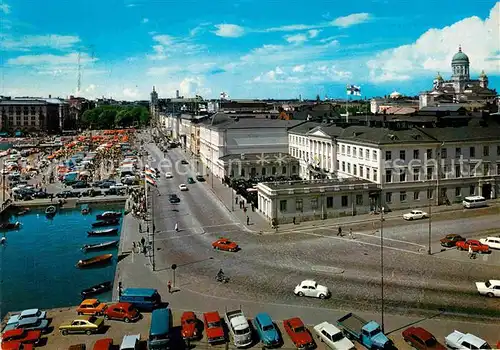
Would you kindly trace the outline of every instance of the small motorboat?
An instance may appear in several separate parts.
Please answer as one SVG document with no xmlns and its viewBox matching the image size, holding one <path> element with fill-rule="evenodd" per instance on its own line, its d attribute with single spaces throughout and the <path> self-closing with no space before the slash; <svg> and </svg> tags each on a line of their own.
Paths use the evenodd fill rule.
<svg viewBox="0 0 500 350">
<path fill-rule="evenodd" d="M 30 212 L 30 209 L 28 208 L 23 208 L 14 215 L 18 216 L 22 216 Z"/>
<path fill-rule="evenodd" d="M 122 216 L 122 212 L 110 211 L 109 211 L 104 212 L 104 213 L 96 215 L 96 219 L 99 220 L 105 220 L 114 219 L 118 218 Z"/>
<path fill-rule="evenodd" d="M 86 289 L 82 290 L 80 294 L 81 294 L 82 299 L 86 299 L 90 297 L 90 296 L 94 296 L 105 292 L 111 290 L 112 285 L 112 281 L 107 281 L 102 283 L 101 283 Z"/>
<path fill-rule="evenodd" d="M 98 265 L 103 265 L 109 263 L 111 260 L 113 255 L 111 254 L 103 254 L 105 255 L 100 255 L 92 258 L 79 260 L 77 264 L 76 265 L 77 268 L 85 268 L 92 267 Z"/>
<path fill-rule="evenodd" d="M 9 223 L 4 223 L 0 224 L 0 230 L 12 230 L 19 229 L 21 225 L 18 221 L 14 223 L 8 222 Z"/>
<path fill-rule="evenodd" d="M 99 227 L 114 226 L 119 225 L 119 219 L 115 218 L 116 219 L 111 219 L 102 221 L 98 221 L 94 223 L 92 223 L 92 227 Z"/>
<path fill-rule="evenodd" d="M 46 208 L 45 213 L 47 217 L 53 217 L 55 216 L 57 211 L 57 207 L 55 206 L 50 206 Z"/>
<path fill-rule="evenodd" d="M 88 204 L 82 204 L 81 209 L 81 213 L 82 215 L 86 215 L 90 213 L 91 211 L 91 209 Z"/>
<path fill-rule="evenodd" d="M 6 243 L 6 238 L 4 235 L 0 240 L 0 244 L 3 245 Z"/>
<path fill-rule="evenodd" d="M 97 250 L 104 250 L 109 248 L 113 248 L 117 246 L 119 242 L 119 240 L 115 240 L 113 241 L 105 242 L 96 244 L 84 245 L 82 248 L 83 251 L 88 252 L 86 251 Z"/>
<path fill-rule="evenodd" d="M 116 228 L 109 228 L 111 229 L 95 230 L 86 232 L 88 233 L 88 236 L 112 236 L 117 234 L 118 233 L 118 229 Z"/>
</svg>

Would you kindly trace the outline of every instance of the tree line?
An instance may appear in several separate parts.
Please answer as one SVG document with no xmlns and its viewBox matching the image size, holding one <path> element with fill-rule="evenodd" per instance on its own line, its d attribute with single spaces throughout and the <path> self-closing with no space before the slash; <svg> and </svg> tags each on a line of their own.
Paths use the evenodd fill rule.
<svg viewBox="0 0 500 350">
<path fill-rule="evenodd" d="M 84 129 L 111 129 L 116 128 L 137 127 L 144 126 L 149 124 L 150 116 L 149 110 L 143 106 L 101 106 L 85 111 L 83 114 L 80 121 L 80 127 Z"/>
</svg>

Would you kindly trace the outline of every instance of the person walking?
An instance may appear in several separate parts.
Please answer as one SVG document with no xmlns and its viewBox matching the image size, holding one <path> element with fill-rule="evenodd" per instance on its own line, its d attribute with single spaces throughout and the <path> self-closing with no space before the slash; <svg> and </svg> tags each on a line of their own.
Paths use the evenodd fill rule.
<svg viewBox="0 0 500 350">
<path fill-rule="evenodd" d="M 168 292 L 170 295 L 172 292 L 172 285 L 170 279 L 167 284 Z"/>
<path fill-rule="evenodd" d="M 119 299 L 121 297 L 122 293 L 122 284 L 121 280 L 118 284 L 118 289 L 117 287 L 118 291 L 118 293 Z"/>
<path fill-rule="evenodd" d="M 472 259 L 473 257 L 474 251 L 473 253 L 472 247 L 473 246 L 469 245 L 468 252 L 469 258 Z"/>
<path fill-rule="evenodd" d="M 178 232 L 179 232 L 179 229 L 178 224 L 176 221 L 175 227 L 175 231 Z"/>
<path fill-rule="evenodd" d="M 342 229 L 339 225 L 338 230 L 337 236 L 342 236 Z"/>
<path fill-rule="evenodd" d="M 350 239 L 354 239 L 353 235 L 353 231 L 351 227 L 349 230 L 349 237 Z"/>
<path fill-rule="evenodd" d="M 248 226 L 250 221 L 249 216 L 246 217 L 247 226 Z"/>
<path fill-rule="evenodd" d="M 296 217 L 293 217 L 292 221 L 294 226 L 296 223 Z"/>
</svg>

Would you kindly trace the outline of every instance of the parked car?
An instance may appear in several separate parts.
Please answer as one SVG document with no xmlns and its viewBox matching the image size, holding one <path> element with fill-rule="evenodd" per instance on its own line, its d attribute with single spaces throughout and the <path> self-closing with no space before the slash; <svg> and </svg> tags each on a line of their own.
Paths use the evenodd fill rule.
<svg viewBox="0 0 500 350">
<path fill-rule="evenodd" d="M 457 242 L 464 241 L 467 239 L 457 234 L 449 234 L 440 240 L 441 244 L 441 246 L 446 247 L 453 247 L 455 246 Z"/>
<path fill-rule="evenodd" d="M 1 344 L 1 349 L 4 350 L 33 350 L 34 348 L 35 347 L 31 344 L 25 344 L 18 342 L 7 342 Z"/>
<path fill-rule="evenodd" d="M 460 241 L 456 243 L 456 246 L 458 250 L 469 250 L 469 246 L 471 248 L 473 252 L 484 254 L 485 253 L 491 253 L 489 246 L 482 244 L 480 241 L 476 240 L 469 240 L 465 241 Z"/>
<path fill-rule="evenodd" d="M 180 184 L 179 187 L 180 191 L 188 191 L 188 188 L 186 184 Z"/>
<path fill-rule="evenodd" d="M 82 181 L 78 181 L 74 183 L 73 183 L 71 187 L 74 189 L 80 189 L 87 188 L 90 186 L 86 183 L 88 182 Z"/>
<path fill-rule="evenodd" d="M 173 174 L 170 172 L 166 172 L 165 174 L 165 178 L 169 179 L 172 178 L 173 178 Z"/>
<path fill-rule="evenodd" d="M 482 238 L 479 240 L 482 244 L 487 245 L 492 249 L 500 249 L 500 237 L 489 237 L 485 238 Z"/>
<path fill-rule="evenodd" d="M 226 340 L 221 318 L 218 312 L 214 311 L 215 312 L 208 312 L 203 314 L 204 324 L 207 340 L 209 344 L 214 344 L 224 342 Z"/>
<path fill-rule="evenodd" d="M 26 344 L 38 344 L 40 340 L 42 334 L 43 333 L 39 330 L 12 329 L 3 333 L 1 339 L 2 339 L 1 343 L 4 344 L 8 342 L 16 342 Z"/>
<path fill-rule="evenodd" d="M 171 204 L 175 204 L 180 202 L 180 198 L 175 194 L 170 194 L 169 197 L 169 201 Z"/>
<path fill-rule="evenodd" d="M 107 304 L 103 303 L 102 303 L 97 299 L 86 299 L 81 302 L 81 303 L 77 308 L 76 310 L 78 315 L 103 315 L 107 307 Z"/>
<path fill-rule="evenodd" d="M 99 332 L 103 328 L 104 324 L 104 319 L 93 316 L 83 316 L 76 319 L 69 323 L 65 323 L 58 327 L 62 335 L 66 335 L 72 333 L 84 333 L 88 335 Z"/>
<path fill-rule="evenodd" d="M 117 303 L 109 306 L 105 309 L 104 314 L 104 319 L 111 319 L 120 320 L 129 323 L 130 321 L 134 322 L 140 319 L 141 315 L 136 308 L 135 309 L 131 303 Z"/>
<path fill-rule="evenodd" d="M 419 210 L 412 210 L 408 213 L 403 214 L 403 219 L 411 221 L 412 220 L 424 219 L 429 217 L 429 213 L 428 215 L 426 212 Z"/>
<path fill-rule="evenodd" d="M 205 180 L 204 176 L 200 175 L 196 175 L 196 180 L 199 182 L 205 182 Z"/>
<path fill-rule="evenodd" d="M 330 292 L 326 286 L 319 285 L 316 281 L 312 280 L 304 280 L 295 287 L 294 292 L 295 295 L 303 297 L 303 296 L 312 297 L 323 299 L 327 298 L 331 296 Z"/>
<path fill-rule="evenodd" d="M 135 334 L 137 335 L 126 335 L 124 336 L 121 344 L 119 350 L 139 350 L 140 342 L 140 338 L 141 338 L 140 334 Z"/>
<path fill-rule="evenodd" d="M 188 184 L 194 184 L 195 182 L 195 181 L 192 177 L 188 177 L 187 180 Z"/>
<path fill-rule="evenodd" d="M 21 312 L 21 313 L 14 315 L 9 319 L 9 323 L 18 322 L 23 319 L 28 318 L 33 318 L 33 317 L 41 319 L 46 319 L 47 314 L 46 311 L 42 311 L 38 309 L 26 309 Z"/>
<path fill-rule="evenodd" d="M 403 338 L 408 345 L 415 349 L 420 350 L 434 349 L 437 350 L 446 350 L 446 347 L 437 341 L 437 339 L 429 332 L 423 328 L 419 327 L 410 327 L 405 330 L 402 333 Z"/>
<path fill-rule="evenodd" d="M 300 318 L 296 317 L 297 318 L 293 318 L 285 320 L 283 322 L 284 329 L 289 336 L 292 341 L 297 349 L 315 349 L 316 345 L 310 333 Z"/>
<path fill-rule="evenodd" d="M 20 320 L 16 326 L 16 329 L 21 329 L 29 331 L 30 330 L 38 330 L 42 332 L 47 332 L 49 323 L 50 322 L 46 319 L 40 319 L 36 317 L 31 317 L 27 318 L 24 318 Z"/>
<path fill-rule="evenodd" d="M 326 344 L 328 348 L 336 350 L 356 350 L 354 343 L 345 336 L 341 330 L 332 324 L 328 322 L 323 322 L 313 327 L 315 332 L 316 332 L 319 339 Z"/>
<path fill-rule="evenodd" d="M 239 247 L 237 243 L 231 241 L 226 238 L 219 238 L 219 239 L 213 242 L 212 245 L 213 249 L 219 250 L 223 250 L 227 251 L 234 252 L 238 251 Z"/>
<path fill-rule="evenodd" d="M 500 280 L 488 280 L 490 281 L 482 282 L 476 282 L 476 287 L 480 295 L 485 295 L 489 297 L 500 297 Z"/>
<path fill-rule="evenodd" d="M 183 339 L 198 339 L 201 334 L 199 327 L 200 323 L 196 316 L 194 312 L 189 311 L 185 312 L 181 315 L 181 332 Z"/>
<path fill-rule="evenodd" d="M 260 340 L 265 347 L 275 347 L 279 345 L 281 341 L 278 330 L 275 325 L 270 316 L 266 313 L 260 313 L 255 316 L 253 321 L 255 329 L 258 335 Z"/>
<path fill-rule="evenodd" d="M 74 198 L 79 197 L 81 196 L 80 192 L 66 190 L 58 193 L 56 195 L 57 198 Z"/>
<path fill-rule="evenodd" d="M 484 340 L 470 333 L 465 334 L 456 330 L 445 337 L 445 345 L 450 348 L 459 350 L 480 349 L 492 349 L 490 345 Z"/>
<path fill-rule="evenodd" d="M 93 348 L 93 350 L 110 350 L 114 348 L 113 339 L 109 338 L 104 338 L 106 339 L 100 339 L 95 342 Z"/>
<path fill-rule="evenodd" d="M 68 350 L 86 350 L 86 345 L 82 343 L 80 344 L 78 344 L 69 346 Z"/>
</svg>

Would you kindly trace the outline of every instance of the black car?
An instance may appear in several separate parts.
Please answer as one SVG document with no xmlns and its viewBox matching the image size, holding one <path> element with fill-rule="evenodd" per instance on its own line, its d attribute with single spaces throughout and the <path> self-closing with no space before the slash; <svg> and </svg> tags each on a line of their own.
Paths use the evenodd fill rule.
<svg viewBox="0 0 500 350">
<path fill-rule="evenodd" d="M 82 195 L 78 192 L 68 191 L 62 191 L 64 192 L 57 193 L 56 196 L 58 198 L 72 198 L 79 197 Z"/>
<path fill-rule="evenodd" d="M 114 182 L 109 181 L 105 181 L 103 182 L 98 186 L 101 188 L 109 188 L 114 185 L 116 185 L 116 183 Z"/>
<path fill-rule="evenodd" d="M 51 195 L 43 191 L 38 191 L 36 192 L 35 192 L 31 195 L 35 198 L 47 198 Z"/>
<path fill-rule="evenodd" d="M 170 196 L 169 194 L 169 202 L 172 204 L 178 203 L 180 202 L 180 198 L 175 194 L 171 194 Z"/>
<path fill-rule="evenodd" d="M 100 187 L 102 183 L 102 181 L 96 181 L 92 183 L 91 186 L 92 187 Z"/>
<path fill-rule="evenodd" d="M 73 184 L 72 183 L 72 188 L 77 189 L 87 188 L 90 186 L 86 183 L 88 182 L 82 181 L 78 181 Z"/>
<path fill-rule="evenodd" d="M 94 197 L 102 194 L 101 190 L 96 190 L 92 188 L 81 192 L 81 196 L 86 197 Z"/>
<path fill-rule="evenodd" d="M 186 160 L 182 159 L 184 160 L 181 160 L 181 164 L 185 164 L 183 165 L 189 164 Z"/>
<path fill-rule="evenodd" d="M 204 176 L 200 175 L 196 175 L 196 180 L 200 182 L 204 182 L 205 180 Z"/>
</svg>

